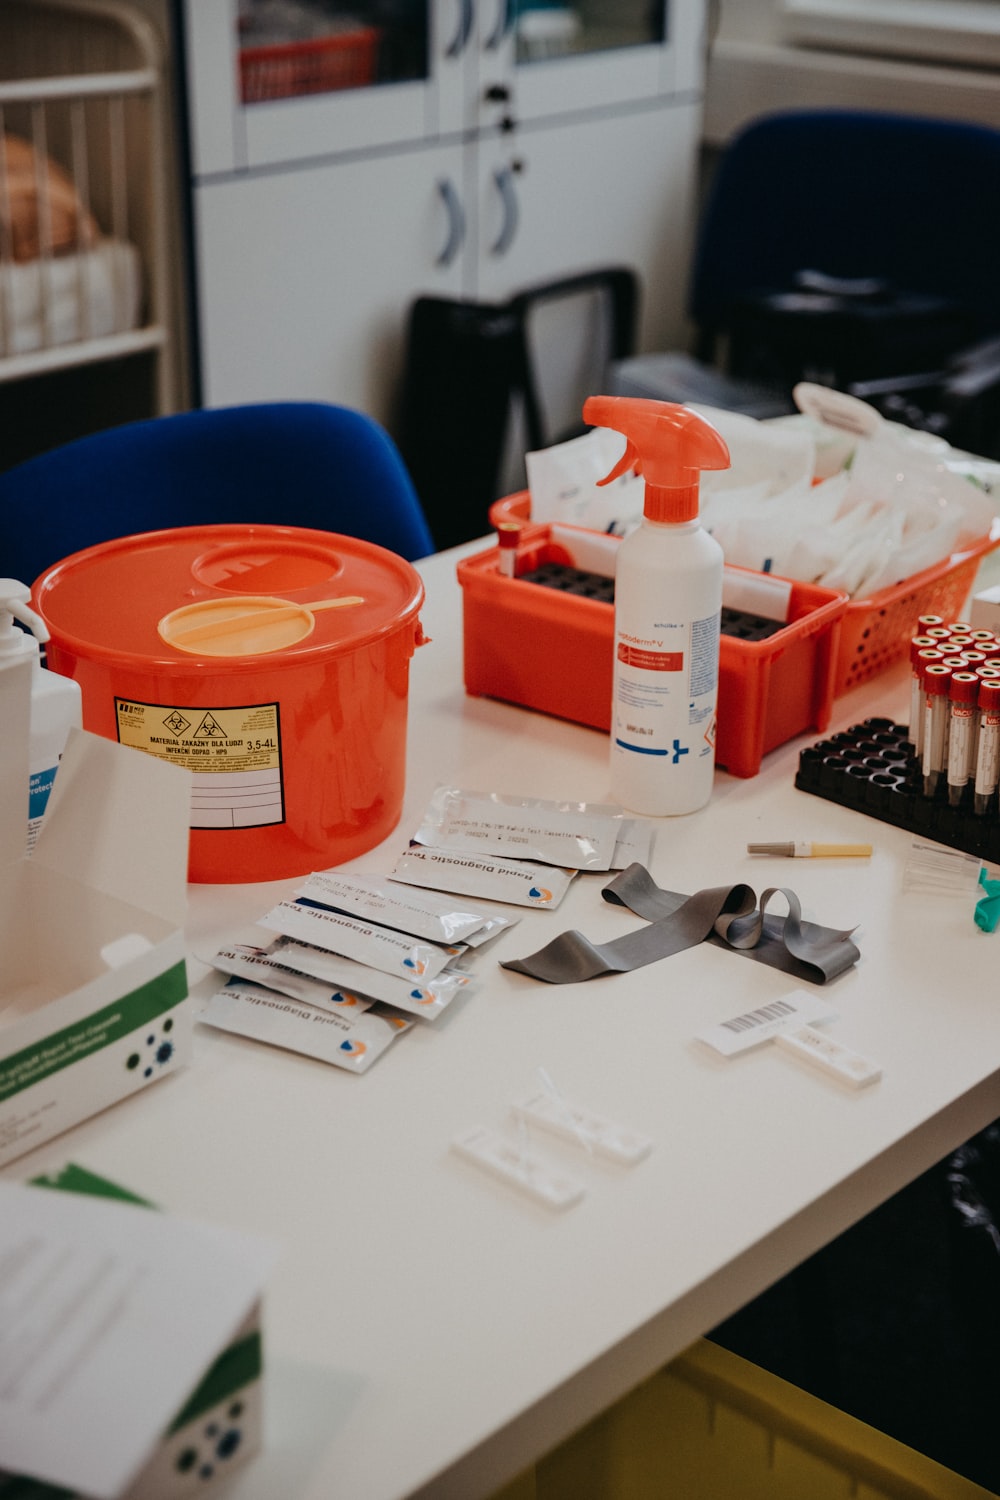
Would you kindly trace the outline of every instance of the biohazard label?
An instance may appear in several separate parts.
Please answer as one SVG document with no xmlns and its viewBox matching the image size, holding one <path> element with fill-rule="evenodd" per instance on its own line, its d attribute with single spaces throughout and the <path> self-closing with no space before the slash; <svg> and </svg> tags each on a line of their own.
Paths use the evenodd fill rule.
<svg viewBox="0 0 1000 1500">
<path fill-rule="evenodd" d="M 118 741 L 194 772 L 190 826 L 203 829 L 248 828 L 283 823 L 284 809 L 279 705 L 275 703 L 211 709 L 152 704 L 115 698 Z"/>
</svg>

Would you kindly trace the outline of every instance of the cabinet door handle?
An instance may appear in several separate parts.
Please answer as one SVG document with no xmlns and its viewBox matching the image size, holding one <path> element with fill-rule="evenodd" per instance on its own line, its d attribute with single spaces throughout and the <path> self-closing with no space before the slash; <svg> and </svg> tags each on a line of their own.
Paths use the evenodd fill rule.
<svg viewBox="0 0 1000 1500">
<path fill-rule="evenodd" d="M 497 16 L 494 28 L 484 41 L 484 49 L 489 50 L 496 50 L 504 40 L 510 28 L 512 20 L 512 7 L 511 0 L 498 0 Z"/>
<path fill-rule="evenodd" d="M 503 213 L 503 217 L 499 234 L 490 248 L 491 254 L 499 256 L 505 254 L 515 238 L 519 225 L 519 203 L 514 180 L 515 170 L 513 166 L 506 166 L 494 171 L 494 181 L 500 196 Z"/>
<path fill-rule="evenodd" d="M 445 55 L 450 58 L 456 58 L 460 56 L 466 47 L 471 33 L 473 22 L 473 10 L 474 0 L 459 0 L 459 8 L 458 21 L 454 35 L 445 49 Z"/>
<path fill-rule="evenodd" d="M 445 178 L 439 180 L 437 184 L 438 192 L 445 206 L 448 220 L 448 232 L 446 241 L 436 260 L 437 266 L 446 267 L 451 265 L 459 253 L 465 238 L 465 217 L 459 195 L 451 179 Z"/>
</svg>

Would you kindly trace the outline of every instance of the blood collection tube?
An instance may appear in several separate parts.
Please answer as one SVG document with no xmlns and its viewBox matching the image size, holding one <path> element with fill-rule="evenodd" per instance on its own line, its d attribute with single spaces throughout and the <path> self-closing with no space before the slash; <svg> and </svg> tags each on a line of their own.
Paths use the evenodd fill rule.
<svg viewBox="0 0 1000 1500">
<path fill-rule="evenodd" d="M 919 658 L 919 653 L 927 649 L 935 650 L 935 659 L 941 654 L 934 649 L 932 638 L 926 635 L 916 635 L 911 637 L 910 646 L 911 683 L 909 730 L 910 740 L 919 758 L 922 744 L 923 711 L 924 705 L 922 675 L 922 668 Z"/>
<path fill-rule="evenodd" d="M 973 806 L 976 815 L 982 816 L 987 813 L 996 791 L 1000 769 L 1000 679 L 981 679 L 979 691 L 979 731 L 976 763 Z"/>
<path fill-rule="evenodd" d="M 961 633 L 966 634 L 971 632 L 973 628 L 971 621 L 962 620 L 946 622 L 953 633 Z"/>
<path fill-rule="evenodd" d="M 1000 681 L 1000 668 L 987 666 L 982 663 L 972 668 L 979 681 L 988 680 Z M 976 718 L 975 748 L 973 755 L 973 767 L 975 768 L 978 757 L 982 718 L 981 708 L 977 713 Z"/>
<path fill-rule="evenodd" d="M 521 528 L 517 522 L 507 521 L 500 521 L 496 527 L 499 547 L 497 569 L 505 577 L 514 578 L 517 574 L 517 558 Z"/>
<path fill-rule="evenodd" d="M 935 647 L 921 648 L 916 654 L 916 662 L 920 674 L 921 690 L 923 692 L 923 678 L 926 667 L 932 663 L 941 662 L 946 654 L 936 645 Z M 922 696 L 921 707 L 925 701 Z"/>
<path fill-rule="evenodd" d="M 939 661 L 931 661 L 924 666 L 923 677 L 925 708 L 922 753 L 922 768 L 925 796 L 933 796 L 947 767 L 949 708 L 948 694 L 953 670 Z"/>
<path fill-rule="evenodd" d="M 919 616 L 917 620 L 917 624 L 920 631 L 923 632 L 930 627 L 940 626 L 945 623 L 943 617 L 937 614 L 927 613 Z"/>
<path fill-rule="evenodd" d="M 963 649 L 961 654 L 964 660 L 969 665 L 970 670 L 986 661 L 986 653 L 979 649 Z"/>
<path fill-rule="evenodd" d="M 944 644 L 949 654 L 953 652 L 971 648 L 973 644 L 971 635 L 966 632 L 953 632 Z"/>
<path fill-rule="evenodd" d="M 949 691 L 949 718 L 947 766 L 948 799 L 951 806 L 959 806 L 967 784 L 974 777 L 975 767 L 976 733 L 980 680 L 972 670 L 953 671 Z"/>
<path fill-rule="evenodd" d="M 919 675 L 919 700 L 914 711 L 911 685 L 911 736 L 918 760 L 922 761 L 925 738 L 926 716 L 926 694 L 924 682 L 924 674 L 929 664 L 943 661 L 944 652 L 936 647 L 920 648 L 916 655 L 916 670 Z"/>
<path fill-rule="evenodd" d="M 943 625 L 938 626 L 930 626 L 920 632 L 929 636 L 934 640 L 935 644 L 939 644 L 943 641 L 949 641 L 952 634 L 950 627 Z"/>
<path fill-rule="evenodd" d="M 986 629 L 975 629 L 970 632 L 977 646 L 985 648 L 995 647 L 996 643 L 996 637 L 993 631 Z"/>
</svg>

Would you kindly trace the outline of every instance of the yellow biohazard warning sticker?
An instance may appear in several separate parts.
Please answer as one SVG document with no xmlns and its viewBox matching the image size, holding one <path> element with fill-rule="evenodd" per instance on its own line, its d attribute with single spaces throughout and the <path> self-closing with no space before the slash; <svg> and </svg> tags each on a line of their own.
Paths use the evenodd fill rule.
<svg viewBox="0 0 1000 1500">
<path fill-rule="evenodd" d="M 284 822 L 284 807 L 279 704 L 273 703 L 209 709 L 146 703 L 115 698 L 118 740 L 123 743 L 194 772 L 191 820 L 192 828 L 249 828 Z"/>
</svg>

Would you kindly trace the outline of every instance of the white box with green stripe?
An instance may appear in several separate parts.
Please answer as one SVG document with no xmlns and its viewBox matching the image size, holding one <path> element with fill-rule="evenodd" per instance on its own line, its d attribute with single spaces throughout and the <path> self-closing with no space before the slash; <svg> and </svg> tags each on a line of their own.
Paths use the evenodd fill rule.
<svg viewBox="0 0 1000 1500">
<path fill-rule="evenodd" d="M 205 1491 L 211 1481 L 224 1480 L 258 1452 L 262 1442 L 263 1341 L 261 1300 L 259 1295 L 249 1302 L 243 1319 L 167 1425 L 137 1474 L 119 1495 L 119 1500 L 186 1500 Z M 59 1170 L 30 1180 L 33 1186 L 121 1201 L 153 1209 L 154 1204 L 73 1162 Z M 38 1478 L 0 1472 L 0 1498 L 14 1500 L 84 1500 L 76 1491 Z"/>
<path fill-rule="evenodd" d="M 0 1165 L 7 1163 L 99 1111 L 145 1089 L 190 1059 L 192 1020 L 186 973 L 184 936 L 190 773 L 83 731 L 74 731 L 64 754 L 33 855 L 27 858 L 27 731 L 31 678 L 17 666 L 0 669 L 0 1083 Z"/>
</svg>

